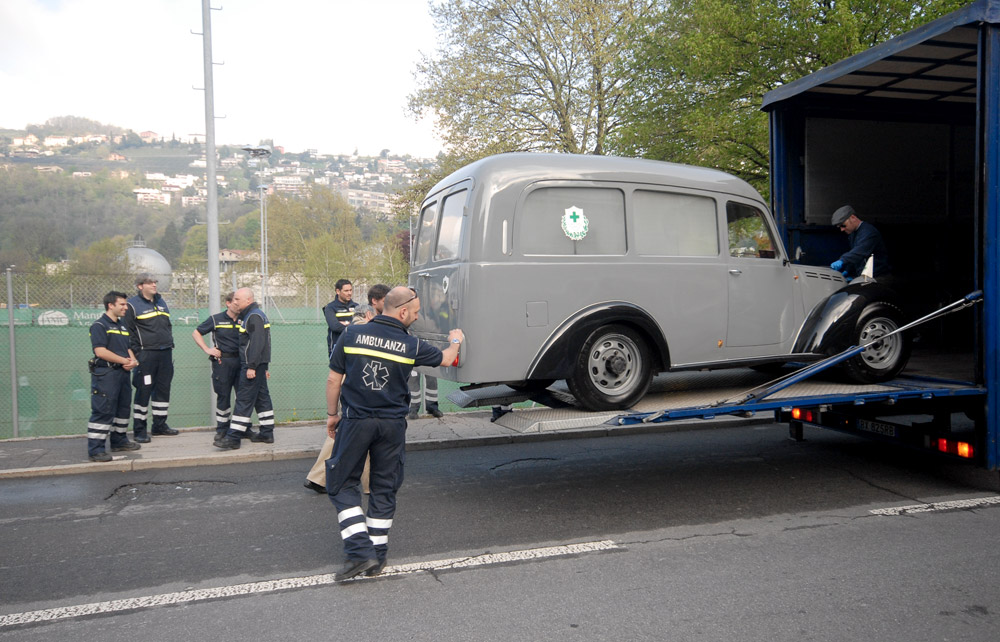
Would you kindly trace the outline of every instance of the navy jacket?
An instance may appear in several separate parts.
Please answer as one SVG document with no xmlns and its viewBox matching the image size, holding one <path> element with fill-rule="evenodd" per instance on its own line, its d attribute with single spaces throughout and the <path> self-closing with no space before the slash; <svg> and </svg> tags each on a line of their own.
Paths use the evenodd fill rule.
<svg viewBox="0 0 1000 642">
<path fill-rule="evenodd" d="M 174 347 L 169 309 L 162 296 L 157 292 L 152 302 L 137 294 L 127 299 L 128 307 L 123 320 L 130 333 L 131 347 L 134 353 L 144 350 L 161 350 L 170 349 Z"/>
<path fill-rule="evenodd" d="M 129 358 L 130 334 L 122 320 L 115 322 L 105 313 L 91 326 L 89 332 L 92 344 L 92 348 L 103 347 L 115 354 L 125 358 Z"/>
<path fill-rule="evenodd" d="M 347 326 L 334 348 L 330 361 L 330 370 L 345 376 L 341 392 L 342 413 L 344 417 L 353 418 L 375 417 L 382 418 L 404 418 L 409 410 L 410 396 L 408 384 L 412 368 L 416 366 L 440 366 L 443 353 L 437 348 L 409 334 L 401 322 L 391 317 L 379 315 L 367 323 Z"/>
<path fill-rule="evenodd" d="M 228 316 L 228 312 L 224 311 L 212 315 L 198 326 L 197 330 L 201 335 L 212 334 L 214 346 L 222 352 L 235 355 L 239 352 L 240 342 L 239 324 Z"/>
<path fill-rule="evenodd" d="M 840 257 L 849 276 L 854 277 L 859 275 L 870 255 L 874 255 L 873 266 L 873 277 L 888 276 L 892 272 L 888 257 L 888 252 L 881 236 L 877 229 L 870 223 L 862 222 L 854 232 L 848 235 L 848 239 L 851 249 Z"/>
<path fill-rule="evenodd" d="M 359 304 L 353 300 L 347 303 L 341 302 L 338 296 L 335 299 L 326 305 L 323 310 L 328 326 L 328 354 L 332 351 L 333 347 L 344 330 L 345 326 L 340 322 L 345 322 L 350 323 L 353 316 L 353 311 Z"/>
<path fill-rule="evenodd" d="M 259 369 L 266 366 L 270 362 L 271 354 L 270 323 L 264 313 L 254 301 L 241 314 L 239 320 L 240 346 L 240 363 L 251 369 Z"/>
</svg>

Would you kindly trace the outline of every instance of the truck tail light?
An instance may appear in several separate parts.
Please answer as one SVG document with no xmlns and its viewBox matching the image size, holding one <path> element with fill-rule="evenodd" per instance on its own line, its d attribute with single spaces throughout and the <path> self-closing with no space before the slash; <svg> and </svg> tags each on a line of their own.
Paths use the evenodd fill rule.
<svg viewBox="0 0 1000 642">
<path fill-rule="evenodd" d="M 808 422 L 813 422 L 814 418 L 813 411 L 809 410 L 804 410 L 800 408 L 793 408 L 791 415 L 793 419 L 798 420 L 802 420 Z"/>
<path fill-rule="evenodd" d="M 936 448 L 940 452 L 958 456 L 964 458 L 972 458 L 974 454 L 974 449 L 972 445 L 966 442 L 954 441 L 944 438 L 940 438 L 936 440 Z"/>
</svg>

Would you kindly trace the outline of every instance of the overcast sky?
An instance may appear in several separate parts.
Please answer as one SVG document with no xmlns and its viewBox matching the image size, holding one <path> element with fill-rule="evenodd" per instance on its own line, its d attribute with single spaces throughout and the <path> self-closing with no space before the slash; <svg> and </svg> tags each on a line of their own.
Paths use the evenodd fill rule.
<svg viewBox="0 0 1000 642">
<path fill-rule="evenodd" d="M 434 156 L 441 148 L 429 119 L 417 121 L 405 113 L 407 95 L 414 90 L 413 71 L 421 53 L 434 53 L 435 35 L 426 0 L 213 0 L 212 23 L 217 144 L 245 144 L 271 138 L 290 153 L 315 148 L 324 153 L 375 155 L 387 147 L 391 153 Z M 205 132 L 204 92 L 191 89 L 204 87 L 202 38 L 190 33 L 202 31 L 201 0 L 0 0 L 0 128 L 19 129 L 55 116 L 75 115 L 139 131 L 151 130 L 167 138 Z"/>
</svg>

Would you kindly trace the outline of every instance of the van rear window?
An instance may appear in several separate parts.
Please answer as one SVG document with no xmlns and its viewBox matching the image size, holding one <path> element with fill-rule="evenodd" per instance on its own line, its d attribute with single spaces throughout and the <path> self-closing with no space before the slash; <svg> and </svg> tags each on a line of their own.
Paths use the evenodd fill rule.
<svg viewBox="0 0 1000 642">
<path fill-rule="evenodd" d="M 707 197 L 655 191 L 637 190 L 632 196 L 635 251 L 640 255 L 684 257 L 719 256 L 718 219 L 715 199 Z"/>
<path fill-rule="evenodd" d="M 519 217 L 519 246 L 522 255 L 552 256 L 573 255 L 624 255 L 626 251 L 624 194 L 621 190 L 612 188 L 566 187 L 544 187 L 532 191 L 527 197 Z"/>
</svg>

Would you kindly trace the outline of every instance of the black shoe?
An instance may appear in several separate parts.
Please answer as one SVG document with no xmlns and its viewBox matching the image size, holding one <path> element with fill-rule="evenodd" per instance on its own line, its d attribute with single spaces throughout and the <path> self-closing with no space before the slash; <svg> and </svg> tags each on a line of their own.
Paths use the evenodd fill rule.
<svg viewBox="0 0 1000 642">
<path fill-rule="evenodd" d="M 178 430 L 169 427 L 165 427 L 161 429 L 154 429 L 150 432 L 154 436 L 174 436 L 179 434 Z"/>
<path fill-rule="evenodd" d="M 386 560 L 380 560 L 378 565 L 366 571 L 366 576 L 370 577 L 374 577 L 380 575 L 384 571 L 386 564 Z"/>
<path fill-rule="evenodd" d="M 265 435 L 261 433 L 253 433 L 249 438 L 251 442 L 256 443 L 266 443 L 270 444 L 274 443 L 274 439 L 273 435 Z"/>
<path fill-rule="evenodd" d="M 148 434 L 134 434 L 133 441 L 137 443 L 150 443 L 151 439 Z"/>
<path fill-rule="evenodd" d="M 307 479 L 304 483 L 304 487 L 311 490 L 315 491 L 317 493 L 326 493 L 326 488 L 318 484 Z"/>
<path fill-rule="evenodd" d="M 364 559 L 360 560 L 348 561 L 340 571 L 334 577 L 335 582 L 341 582 L 355 577 L 379 565 L 378 559 Z"/>
<path fill-rule="evenodd" d="M 249 439 L 251 440 L 260 433 L 255 432 L 249 428 L 241 434 L 241 439 Z"/>
<path fill-rule="evenodd" d="M 418 417 L 418 410 L 415 408 L 411 408 L 408 413 L 407 415 L 407 419 L 412 420 L 416 420 Z"/>
<path fill-rule="evenodd" d="M 433 417 L 438 418 L 442 418 L 445 414 L 437 407 L 429 407 L 427 410 Z"/>
<path fill-rule="evenodd" d="M 112 461 L 112 456 L 106 452 L 102 452 L 89 456 L 89 460 L 93 462 L 107 462 Z"/>
<path fill-rule="evenodd" d="M 235 450 L 240 448 L 240 440 L 235 438 L 229 437 L 225 437 L 217 441 L 213 442 L 213 445 L 221 449 L 231 449 Z"/>
<path fill-rule="evenodd" d="M 133 451 L 141 449 L 140 444 L 132 442 L 126 442 L 116 446 L 112 446 L 111 449 L 112 452 L 126 451 Z"/>
</svg>

